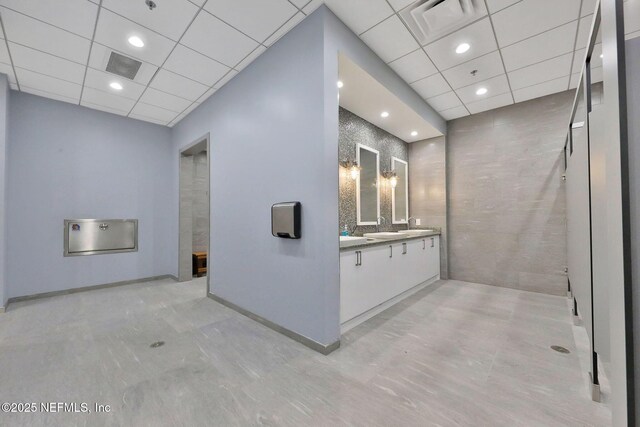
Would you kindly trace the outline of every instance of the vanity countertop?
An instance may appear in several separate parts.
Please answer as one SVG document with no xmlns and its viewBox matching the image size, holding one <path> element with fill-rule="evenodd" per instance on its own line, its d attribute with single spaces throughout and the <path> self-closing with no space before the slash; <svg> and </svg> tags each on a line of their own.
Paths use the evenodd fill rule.
<svg viewBox="0 0 640 427">
<path fill-rule="evenodd" d="M 340 248 L 341 252 L 345 251 L 356 250 L 376 246 L 382 246 L 396 243 L 406 241 L 422 239 L 426 237 L 438 236 L 442 233 L 439 229 L 429 228 L 424 234 L 418 235 L 413 235 L 403 234 L 400 232 L 398 233 L 398 237 L 394 238 L 378 239 L 367 239 L 367 241 L 362 243 L 350 246 Z"/>
</svg>

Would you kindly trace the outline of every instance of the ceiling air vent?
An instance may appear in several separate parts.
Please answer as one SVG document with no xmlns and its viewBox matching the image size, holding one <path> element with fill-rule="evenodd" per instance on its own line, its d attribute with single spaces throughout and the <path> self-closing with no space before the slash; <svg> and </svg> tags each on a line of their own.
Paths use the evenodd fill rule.
<svg viewBox="0 0 640 427">
<path fill-rule="evenodd" d="M 419 0 L 403 10 L 400 14 L 412 32 L 423 45 L 449 34 L 487 14 L 486 8 L 483 0 Z"/>
<path fill-rule="evenodd" d="M 140 61 L 121 55 L 115 52 L 111 52 L 106 68 L 106 71 L 126 78 L 132 80 L 133 80 L 138 72 L 140 67 L 142 64 Z"/>
</svg>

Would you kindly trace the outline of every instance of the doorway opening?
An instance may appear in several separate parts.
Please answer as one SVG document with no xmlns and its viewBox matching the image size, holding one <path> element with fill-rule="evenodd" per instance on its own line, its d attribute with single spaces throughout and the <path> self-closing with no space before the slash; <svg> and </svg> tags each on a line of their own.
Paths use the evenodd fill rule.
<svg viewBox="0 0 640 427">
<path fill-rule="evenodd" d="M 189 281 L 206 276 L 207 286 L 207 292 L 209 292 L 211 262 L 209 257 L 210 223 L 210 194 L 209 135 L 206 135 L 180 151 L 179 166 L 179 269 L 178 278 L 180 282 Z"/>
</svg>

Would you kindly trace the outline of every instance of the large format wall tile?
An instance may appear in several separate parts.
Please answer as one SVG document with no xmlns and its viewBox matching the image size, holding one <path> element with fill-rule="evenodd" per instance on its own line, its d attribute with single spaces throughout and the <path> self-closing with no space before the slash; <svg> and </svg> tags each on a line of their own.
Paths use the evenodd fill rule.
<svg viewBox="0 0 640 427">
<path fill-rule="evenodd" d="M 573 99 L 573 90 L 450 121 L 448 125 L 447 146 L 449 245 L 449 269 L 451 278 L 531 291 L 561 295 L 566 292 L 566 219 L 565 190 L 563 180 L 563 149 L 570 110 Z"/>
</svg>

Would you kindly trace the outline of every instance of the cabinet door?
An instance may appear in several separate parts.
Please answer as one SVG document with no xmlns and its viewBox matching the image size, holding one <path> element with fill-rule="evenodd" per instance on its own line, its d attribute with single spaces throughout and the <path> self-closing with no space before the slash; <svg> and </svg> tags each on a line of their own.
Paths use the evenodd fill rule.
<svg viewBox="0 0 640 427">
<path fill-rule="evenodd" d="M 427 260 L 426 259 L 427 266 L 427 270 L 425 276 L 425 280 L 431 278 L 435 276 L 439 276 L 440 270 L 440 241 L 439 236 L 431 236 L 426 239 L 427 247 L 427 254 L 426 252 Z"/>
<path fill-rule="evenodd" d="M 340 261 L 340 269 L 341 275 L 340 279 L 341 309 L 341 324 L 363 313 L 387 300 L 387 284 L 392 268 L 389 247 L 385 245 L 367 249 L 341 252 Z"/>
</svg>

